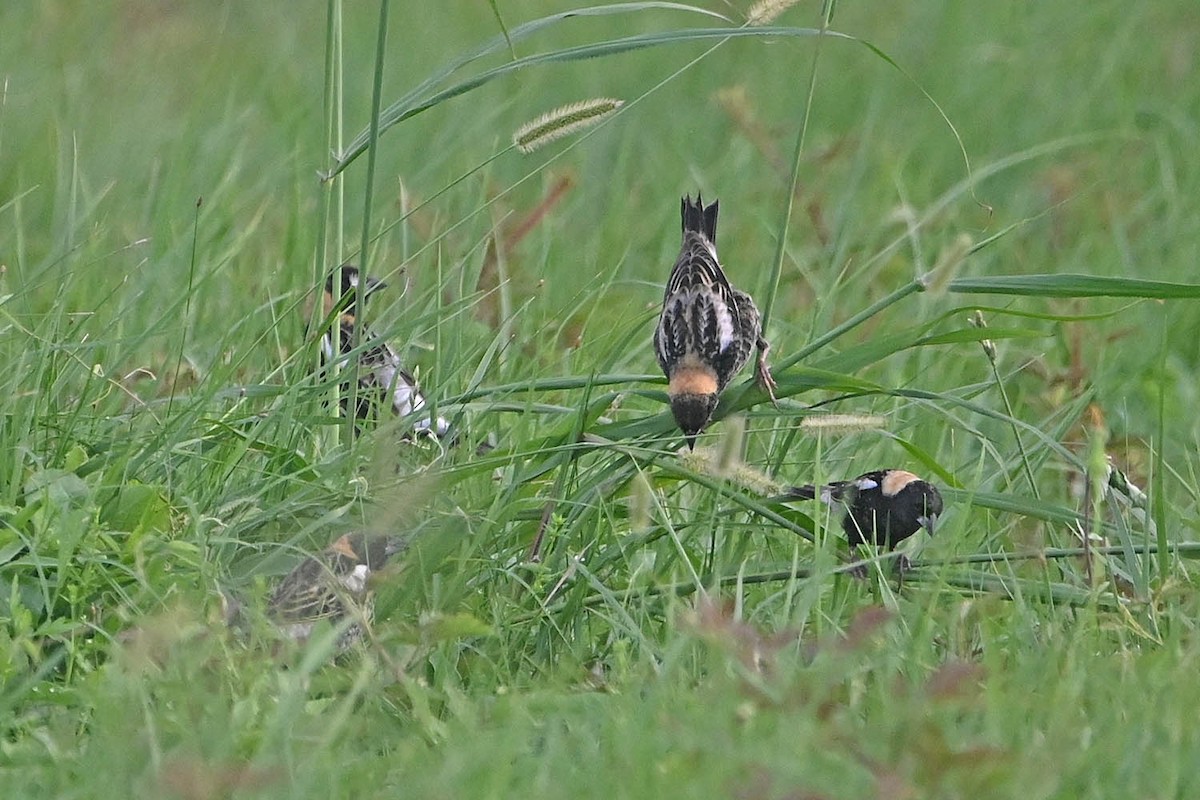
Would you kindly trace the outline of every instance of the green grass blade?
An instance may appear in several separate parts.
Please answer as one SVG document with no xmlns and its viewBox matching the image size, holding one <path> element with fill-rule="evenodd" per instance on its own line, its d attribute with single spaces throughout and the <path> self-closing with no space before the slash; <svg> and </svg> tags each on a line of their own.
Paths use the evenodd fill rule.
<svg viewBox="0 0 1200 800">
<path fill-rule="evenodd" d="M 695 28 L 637 35 L 603 42 L 572 47 L 526 56 L 484 72 L 423 98 L 409 97 L 388 107 L 381 115 L 379 132 L 385 132 L 393 126 L 436 106 L 520 70 L 538 66 L 608 57 L 663 46 L 733 38 L 778 36 L 791 37 L 831 36 L 848 40 L 853 38 L 840 33 L 804 28 Z M 368 131 L 357 136 L 322 177 L 327 180 L 337 175 L 368 149 L 370 136 Z"/>
<path fill-rule="evenodd" d="M 1200 284 L 1193 284 L 1122 277 L 1115 277 L 1081 274 L 1043 274 L 1039 275 L 1021 275 L 954 278 L 949 284 L 948 291 L 953 293 L 1066 298 L 1102 297 L 1160 299 L 1200 299 Z"/>
</svg>

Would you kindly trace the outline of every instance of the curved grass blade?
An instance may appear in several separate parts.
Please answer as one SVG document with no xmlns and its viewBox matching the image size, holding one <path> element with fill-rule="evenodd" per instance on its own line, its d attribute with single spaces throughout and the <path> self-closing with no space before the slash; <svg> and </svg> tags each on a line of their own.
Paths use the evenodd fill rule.
<svg viewBox="0 0 1200 800">
<path fill-rule="evenodd" d="M 661 452 L 624 445 L 587 435 L 586 439 L 601 447 L 620 453 L 640 463 L 655 466 L 658 474 L 684 479 L 694 484 L 702 486 L 729 498 L 742 507 L 760 517 L 811 542 L 816 539 L 811 531 L 803 528 L 728 482 L 688 468 L 671 457 L 663 458 Z"/>
<path fill-rule="evenodd" d="M 942 492 L 947 501 L 1014 514 L 1055 524 L 1071 527 L 1079 525 L 1083 518 L 1081 514 L 1067 507 L 1029 497 L 998 493 L 962 490 L 944 486 Z M 1113 523 L 1096 521 L 1097 530 L 1101 528 L 1110 535 L 1118 533 L 1118 528 Z"/>
<path fill-rule="evenodd" d="M 761 317 L 761 329 L 765 332 L 771 319 L 782 276 L 788 233 L 799 181 L 803 152 L 813 106 L 818 77 L 818 68 L 821 61 L 823 38 L 818 38 L 813 52 L 803 104 L 792 155 L 791 168 L 787 190 L 780 212 L 780 221 L 777 228 L 775 253 L 766 292 L 763 301 Z M 826 31 L 830 29 L 836 3 L 826 3 L 822 9 L 821 30 Z M 749 19 L 754 19 L 756 8 L 761 13 L 762 9 L 758 5 L 751 12 Z M 750 25 L 756 24 L 748 21 Z"/>
<path fill-rule="evenodd" d="M 1004 295 L 1067 298 L 1106 297 L 1128 297 L 1150 299 L 1200 299 L 1200 285 L 1120 277 L 1069 274 L 1043 274 L 1019 276 L 997 276 L 956 278 L 950 282 L 947 291 L 965 294 L 999 294 Z"/>
<path fill-rule="evenodd" d="M 634 2 L 581 8 L 549 15 L 511 28 L 504 34 L 489 39 L 478 47 L 463 54 L 435 72 L 402 97 L 388 106 L 382 113 L 381 124 L 385 130 L 408 116 L 405 112 L 418 104 L 420 99 L 460 70 L 472 63 L 500 51 L 509 50 L 514 64 L 520 61 L 513 52 L 515 44 L 537 33 L 570 19 L 625 14 L 651 10 L 675 10 L 699 14 L 729 22 L 728 18 L 716 12 L 690 5 L 670 2 Z M 326 180 L 339 173 L 365 150 L 367 142 L 364 130 L 344 150 L 337 154 L 335 166 L 322 177 Z"/>
<path fill-rule="evenodd" d="M 489 0 L 489 4 L 504 39 L 508 47 L 511 58 L 515 60 L 517 58 L 514 46 L 507 26 L 504 21 L 496 0 Z"/>
<path fill-rule="evenodd" d="M 1108 592 L 1098 594 L 1064 583 L 1034 580 L 976 572 L 948 575 L 938 573 L 923 577 L 918 570 L 905 577 L 905 582 L 946 584 L 953 587 L 990 595 L 998 595 L 1012 599 L 1033 599 L 1049 604 L 1065 604 L 1075 606 L 1087 606 L 1093 604 L 1107 610 L 1115 610 L 1123 605 L 1122 599 Z"/>
<path fill-rule="evenodd" d="M 527 56 L 483 72 L 420 100 L 412 93 L 381 112 L 379 119 L 380 133 L 433 107 L 521 69 L 548 64 L 601 58 L 666 45 L 721 39 L 761 36 L 790 37 L 808 37 L 822 35 L 853 41 L 854 37 L 841 33 L 808 28 L 772 27 L 768 28 L 694 28 L 637 35 L 596 43 L 571 47 Z M 369 130 L 358 135 L 337 159 L 333 167 L 321 176 L 327 181 L 341 172 L 368 148 L 370 137 Z"/>
</svg>

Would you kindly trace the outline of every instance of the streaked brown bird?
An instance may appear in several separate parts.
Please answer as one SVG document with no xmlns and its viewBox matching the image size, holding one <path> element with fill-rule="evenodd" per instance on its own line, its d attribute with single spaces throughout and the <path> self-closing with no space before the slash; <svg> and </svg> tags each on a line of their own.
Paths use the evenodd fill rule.
<svg viewBox="0 0 1200 800">
<path fill-rule="evenodd" d="M 370 621 L 373 604 L 368 582 L 372 574 L 383 568 L 391 557 L 405 548 L 405 541 L 400 537 L 355 532 L 341 536 L 322 552 L 307 558 L 299 564 L 277 584 L 268 602 L 268 615 L 287 638 L 305 642 L 322 619 L 336 626 L 352 615 L 354 619 L 339 636 L 336 646 L 339 652 L 348 649 L 363 637 L 363 621 Z"/>
<path fill-rule="evenodd" d="M 378 336 L 366 325 L 362 325 L 361 340 L 358 349 L 352 345 L 357 316 L 366 310 L 358 305 L 358 285 L 362 281 L 364 293 L 364 305 L 371 295 L 387 285 L 369 276 L 362 276 L 355 266 L 347 264 L 340 267 L 327 281 L 325 293 L 325 314 L 328 319 L 339 308 L 337 351 L 340 355 L 336 358 L 332 330 L 326 330 L 321 338 L 322 370 L 327 369 L 335 360 L 344 368 L 354 359 L 358 361 L 358 388 L 355 414 L 358 419 L 371 418 L 379 406 L 390 401 L 391 410 L 401 418 L 418 413 L 426 406 L 426 400 L 412 374 L 403 368 L 399 354 L 387 341 Z M 427 414 L 417 418 L 412 427 L 413 433 L 430 435 L 439 438 L 446 437 L 451 431 L 450 423 L 441 417 L 433 418 Z M 348 407 L 349 383 L 343 383 L 341 387 L 343 410 Z M 335 285 L 341 290 L 335 296 Z"/>
<path fill-rule="evenodd" d="M 721 393 L 736 374 L 745 366 L 753 349 L 758 349 L 756 374 L 759 382 L 774 402 L 774 383 L 766 359 L 770 348 L 761 331 L 761 316 L 751 296 L 732 287 L 718 260 L 716 245 L 718 202 L 705 207 L 701 197 L 681 199 L 682 247 L 666 285 L 662 312 L 653 337 L 657 359 L 668 380 L 668 393 L 672 412 L 690 447 L 694 447 L 697 435 L 709 424 Z"/>
</svg>

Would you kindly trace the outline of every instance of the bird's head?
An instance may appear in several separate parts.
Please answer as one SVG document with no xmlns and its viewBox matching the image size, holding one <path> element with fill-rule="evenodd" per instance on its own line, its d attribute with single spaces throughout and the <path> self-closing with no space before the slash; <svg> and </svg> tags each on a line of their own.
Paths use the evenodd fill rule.
<svg viewBox="0 0 1200 800">
<path fill-rule="evenodd" d="M 358 284 L 362 281 L 364 292 L 364 303 L 375 291 L 387 287 L 384 282 L 369 276 L 363 276 L 355 265 L 344 264 L 328 277 L 325 288 L 327 312 L 332 311 L 335 295 L 335 290 L 339 290 L 336 297 L 340 298 L 339 305 L 353 315 L 356 311 Z"/>
<path fill-rule="evenodd" d="M 668 395 L 675 420 L 683 432 L 689 447 L 694 449 L 696 437 L 710 421 L 718 402 L 719 383 L 715 371 L 694 356 L 688 356 L 669 373 Z"/>
<path fill-rule="evenodd" d="M 932 535 L 935 531 L 936 522 L 943 510 L 943 501 L 939 491 L 934 485 L 908 472 L 900 470 L 891 470 L 884 474 L 880 487 L 885 497 L 895 498 L 894 502 L 902 505 L 916 522 Z"/>
<path fill-rule="evenodd" d="M 920 486 L 916 487 L 920 494 L 919 506 L 922 510 L 917 519 L 921 526 L 925 528 L 930 535 L 934 534 L 937 521 L 943 511 L 943 501 L 940 493 L 935 486 L 924 481 L 919 481 Z"/>
<path fill-rule="evenodd" d="M 381 569 L 393 555 L 404 550 L 408 543 L 400 536 L 374 534 L 358 531 L 343 535 L 328 547 L 331 556 L 350 568 L 357 565 L 366 566 L 370 572 Z"/>
<path fill-rule="evenodd" d="M 703 394 L 699 393 L 683 393 L 671 395 L 670 400 L 671 409 L 676 421 L 683 433 L 690 449 L 694 449 L 696 438 L 709 422 L 717 405 L 718 397 L 716 392 Z"/>
</svg>

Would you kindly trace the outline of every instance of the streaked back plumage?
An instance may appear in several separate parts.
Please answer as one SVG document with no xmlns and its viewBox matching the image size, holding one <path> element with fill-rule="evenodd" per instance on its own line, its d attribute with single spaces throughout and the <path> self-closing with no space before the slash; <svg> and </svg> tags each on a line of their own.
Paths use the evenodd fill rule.
<svg viewBox="0 0 1200 800">
<path fill-rule="evenodd" d="M 723 390 L 733 376 L 745 365 L 758 333 L 758 313 L 748 295 L 733 289 L 719 262 L 715 245 L 718 208 L 717 201 L 706 207 L 699 196 L 694 203 L 689 196 L 681 200 L 682 245 L 665 289 L 663 309 L 654 339 L 656 353 L 660 366 L 669 379 L 681 367 L 700 365 L 710 368 L 717 378 L 717 392 Z"/>
<path fill-rule="evenodd" d="M 402 538 L 355 532 L 341 537 L 319 554 L 306 558 L 278 583 L 268 602 L 268 613 L 288 638 L 305 640 L 322 619 L 338 625 L 348 614 L 357 613 L 364 619 L 370 619 L 371 609 L 368 581 L 373 573 L 383 568 L 391 557 L 404 549 L 406 543 Z M 362 637 L 362 629 L 357 621 L 348 626 L 336 644 L 341 651 Z"/>
<path fill-rule="evenodd" d="M 759 378 L 774 401 L 773 384 L 765 358 L 769 346 L 761 334 L 761 318 L 750 295 L 734 289 L 721 267 L 716 248 L 718 202 L 705 207 L 702 198 L 686 196 L 681 201 L 682 244 L 666 284 L 662 311 L 652 339 L 658 362 L 668 380 L 668 391 L 672 412 L 690 447 L 694 445 L 697 436 L 710 422 L 721 393 L 736 374 L 745 366 L 754 347 L 759 347 Z"/>
</svg>

